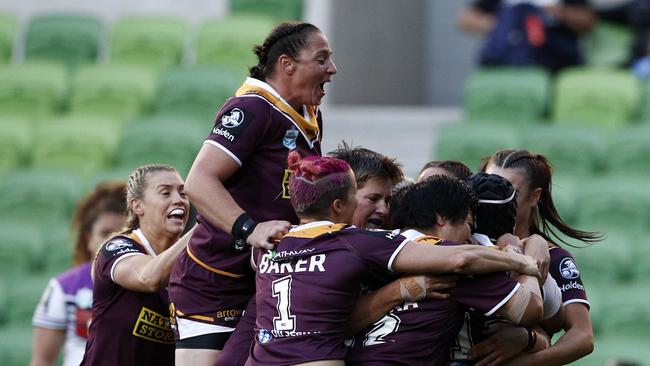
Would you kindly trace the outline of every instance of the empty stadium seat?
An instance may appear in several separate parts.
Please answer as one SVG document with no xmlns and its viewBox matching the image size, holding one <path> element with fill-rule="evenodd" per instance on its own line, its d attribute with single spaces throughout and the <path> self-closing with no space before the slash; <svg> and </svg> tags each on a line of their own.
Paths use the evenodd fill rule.
<svg viewBox="0 0 650 366">
<path fill-rule="evenodd" d="M 147 66 L 160 70 L 170 66 L 181 64 L 186 40 L 188 33 L 188 25 L 183 19 L 171 17 L 143 16 L 129 16 L 119 19 L 116 23 L 112 32 L 110 54 L 112 62 L 118 62 L 129 63 Z"/>
<path fill-rule="evenodd" d="M 5 175 L 0 180 L 0 222 L 13 222 L 18 220 L 30 222 L 38 228 L 51 224 L 64 222 L 65 227 L 71 216 L 73 208 L 80 194 L 79 178 L 74 175 L 60 171 L 31 169 L 14 171 Z"/>
<path fill-rule="evenodd" d="M 555 84 L 555 96 L 553 104 L 553 119 L 559 123 L 569 122 L 591 124 L 614 128 L 624 126 L 636 118 L 641 94 L 640 86 L 634 76 L 628 71 L 611 68 L 579 68 L 569 69 L 560 73 Z"/>
<path fill-rule="evenodd" d="M 109 64 L 110 65 L 98 65 L 86 66 L 78 70 L 72 82 L 72 94 L 70 100 L 70 112 L 111 117 L 123 120 L 133 118 L 145 112 L 150 106 L 156 86 L 156 72 L 146 67 Z"/>
<path fill-rule="evenodd" d="M 26 164 L 32 140 L 32 127 L 27 119 L 18 117 L 0 116 L 0 136 L 3 136 L 0 140 L 0 175 Z"/>
<path fill-rule="evenodd" d="M 650 176 L 650 144 L 647 143 L 650 141 L 650 127 L 644 126 L 642 127 L 627 128 L 616 132 L 611 138 L 608 145 L 607 164 L 608 173 L 612 174 L 633 176 L 635 175 Z"/>
<path fill-rule="evenodd" d="M 230 10 L 231 14 L 253 14 L 266 16 L 270 16 L 280 21 L 293 20 L 298 20 L 302 19 L 303 5 L 303 0 L 230 0 Z"/>
<path fill-rule="evenodd" d="M 552 195 L 555 206 L 562 219 L 571 224 L 575 224 L 576 218 L 576 212 L 575 208 L 576 204 L 576 191 L 579 189 L 581 176 L 577 176 L 569 174 L 559 175 L 554 174 L 552 178 Z"/>
<path fill-rule="evenodd" d="M 633 39 L 633 34 L 630 28 L 626 26 L 604 21 L 599 21 L 595 28 L 589 33 L 588 38 L 586 54 L 587 61 L 590 65 L 611 66 L 618 66 L 627 61 Z"/>
<path fill-rule="evenodd" d="M 505 122 L 517 124 L 540 121 L 544 112 L 548 92 L 549 78 L 547 73 L 542 69 L 528 68 L 481 68 L 472 73 L 465 85 L 465 98 L 464 105 L 470 121 L 486 121 Z"/>
<path fill-rule="evenodd" d="M 577 191 L 576 205 L 577 221 L 580 227 L 587 230 L 607 231 L 607 229 L 614 229 L 623 228 L 631 232 L 642 232 L 647 229 L 650 221 L 650 193 L 647 188 L 647 181 L 643 179 L 621 179 L 618 175 L 594 180 L 584 180 Z"/>
<path fill-rule="evenodd" d="M 476 170 L 482 159 L 490 156 L 498 150 L 508 148 L 518 148 L 520 144 L 518 136 L 514 127 L 499 125 L 479 125 L 464 123 L 456 123 L 441 126 L 438 131 L 437 136 L 436 151 L 432 159 L 441 160 L 457 160 L 464 163 L 473 170 Z"/>
<path fill-rule="evenodd" d="M 113 119 L 80 115 L 73 115 L 50 120 L 46 123 L 42 123 L 35 131 L 35 141 L 39 142 L 33 145 L 32 166 L 39 168 L 65 169 L 85 178 L 89 177 L 110 163 L 116 143 L 121 131 L 119 122 Z"/>
<path fill-rule="evenodd" d="M 33 118 L 44 117 L 60 111 L 67 90 L 65 69 L 60 65 L 51 63 L 33 62 L 28 62 L 18 65 L 14 65 L 0 69 L 0 111 L 4 114 L 13 114 Z"/>
<path fill-rule="evenodd" d="M 556 174 L 563 175 L 591 175 L 602 170 L 606 144 L 603 131 L 597 126 L 532 126 L 523 130 L 522 144 L 527 150 L 545 155 L 550 161 Z"/>
<path fill-rule="evenodd" d="M 15 16 L 5 13 L 0 12 L 0 63 L 7 63 L 11 60 L 13 47 L 17 32 L 18 29 L 17 20 Z"/>
<path fill-rule="evenodd" d="M 228 69 L 209 67 L 194 67 L 190 68 L 179 68 L 171 70 L 162 76 L 156 99 L 158 113 L 163 114 L 186 116 L 204 120 L 210 124 L 226 99 L 234 95 L 238 87 L 242 84 L 243 80 L 238 73 Z"/>
<path fill-rule="evenodd" d="M 88 15 L 64 14 L 47 14 L 34 17 L 30 21 L 27 30 L 25 45 L 25 59 L 40 59 L 63 62 L 68 66 L 73 67 L 79 64 L 94 62 L 97 57 L 103 26 L 98 18 Z"/>
<path fill-rule="evenodd" d="M 629 281 L 633 275 L 633 244 L 634 236 L 622 231 L 609 230 L 605 239 L 601 241 L 582 248 L 570 249 L 579 267 L 582 279 L 598 286 L 615 285 Z"/>
<path fill-rule="evenodd" d="M 200 128 L 192 121 L 184 121 L 177 117 L 167 117 L 163 116 L 132 122 L 124 130 L 117 149 L 116 160 L 116 166 L 125 169 L 133 169 L 143 164 L 161 163 L 168 164 L 174 167 L 185 176 L 204 140 L 211 128 Z"/>
<path fill-rule="evenodd" d="M 3 336 L 3 340 L 0 344 L 0 357 L 4 366 L 21 366 L 28 365 L 30 361 L 32 342 L 32 336 L 33 330 L 30 325 L 20 324 L 0 328 L 0 332 Z"/>
<path fill-rule="evenodd" d="M 7 277 L 33 272 L 42 272 L 45 268 L 45 259 L 50 247 L 46 247 L 42 233 L 36 225 L 23 222 L 7 219 L 0 222 L 0 264 L 0 276 Z"/>
<path fill-rule="evenodd" d="M 220 19 L 210 20 L 203 23 L 198 32 L 196 39 L 196 63 L 200 65 L 212 65 L 231 68 L 239 72 L 242 76 L 246 75 L 249 67 L 256 64 L 257 60 L 252 50 L 255 45 L 261 44 L 274 25 L 273 21 L 268 18 L 257 16 L 239 15 Z"/>
</svg>

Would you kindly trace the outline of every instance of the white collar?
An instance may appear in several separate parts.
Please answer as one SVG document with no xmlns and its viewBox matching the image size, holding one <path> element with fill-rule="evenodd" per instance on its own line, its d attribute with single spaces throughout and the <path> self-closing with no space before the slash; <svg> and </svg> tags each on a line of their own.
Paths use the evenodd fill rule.
<svg viewBox="0 0 650 366">
<path fill-rule="evenodd" d="M 137 236 L 144 246 L 147 251 L 151 256 L 156 257 L 157 255 L 153 249 L 149 242 L 142 232 L 140 228 L 133 230 L 133 233 Z"/>
<path fill-rule="evenodd" d="M 413 241 L 426 235 L 414 229 L 409 229 L 399 233 L 399 234 L 403 236 L 408 239 L 408 240 Z"/>
</svg>

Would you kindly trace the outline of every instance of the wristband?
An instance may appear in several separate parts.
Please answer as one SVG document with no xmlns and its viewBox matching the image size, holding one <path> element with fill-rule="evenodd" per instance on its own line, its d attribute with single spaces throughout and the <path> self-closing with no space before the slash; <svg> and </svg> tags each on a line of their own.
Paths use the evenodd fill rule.
<svg viewBox="0 0 650 366">
<path fill-rule="evenodd" d="M 527 352 L 528 352 L 532 351 L 535 346 L 537 339 L 537 334 L 534 330 L 530 328 L 526 328 L 528 333 L 528 343 L 525 349 L 523 349 Z"/>
<path fill-rule="evenodd" d="M 244 212 L 237 218 L 232 227 L 231 231 L 233 242 L 234 248 L 239 251 L 244 250 L 246 246 L 246 241 L 248 237 L 253 231 L 257 224 L 257 222 L 252 219 L 248 213 Z"/>
</svg>

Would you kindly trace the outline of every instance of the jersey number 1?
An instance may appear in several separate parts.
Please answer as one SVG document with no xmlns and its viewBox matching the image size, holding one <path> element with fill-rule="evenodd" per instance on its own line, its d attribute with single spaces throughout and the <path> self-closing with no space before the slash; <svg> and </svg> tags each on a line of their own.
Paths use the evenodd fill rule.
<svg viewBox="0 0 650 366">
<path fill-rule="evenodd" d="M 296 321 L 295 316 L 290 314 L 291 292 L 291 284 L 292 280 L 291 276 L 286 276 L 272 282 L 272 286 L 273 296 L 278 298 L 276 306 L 279 316 L 273 318 L 274 330 L 279 331 L 295 331 L 295 325 Z"/>
</svg>

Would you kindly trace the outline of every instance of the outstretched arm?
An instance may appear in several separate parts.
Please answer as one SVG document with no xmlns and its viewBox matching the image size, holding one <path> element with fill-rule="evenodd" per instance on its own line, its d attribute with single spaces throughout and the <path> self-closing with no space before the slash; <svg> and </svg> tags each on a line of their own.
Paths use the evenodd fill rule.
<svg viewBox="0 0 650 366">
<path fill-rule="evenodd" d="M 114 270 L 114 281 L 119 285 L 129 290 L 150 293 L 158 291 L 163 288 L 168 284 L 173 263 L 177 257 L 186 247 L 192 235 L 194 228 L 192 228 L 178 241 L 170 247 L 155 257 L 147 255 L 138 255 L 125 258 L 116 264 Z"/>
<path fill-rule="evenodd" d="M 474 274 L 511 271 L 532 276 L 539 276 L 535 261 L 527 256 L 514 253 L 509 253 L 475 245 L 456 245 L 452 246 L 432 245 L 423 245 L 412 242 L 408 242 L 397 255 L 393 264 L 393 269 L 400 272 L 411 273 L 449 273 Z"/>
</svg>

